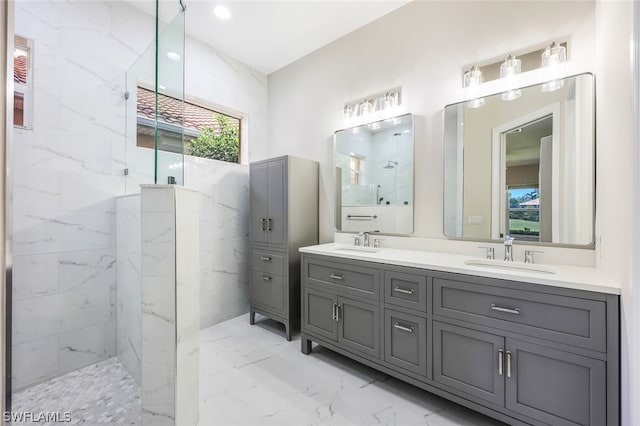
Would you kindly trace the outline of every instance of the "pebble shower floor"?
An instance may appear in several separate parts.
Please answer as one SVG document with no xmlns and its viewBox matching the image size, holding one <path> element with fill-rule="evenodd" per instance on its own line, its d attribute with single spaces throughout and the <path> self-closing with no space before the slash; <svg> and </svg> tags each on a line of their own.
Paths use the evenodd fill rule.
<svg viewBox="0 0 640 426">
<path fill-rule="evenodd" d="M 40 413 L 58 413 L 58 419 L 64 419 L 65 412 L 69 413 L 66 422 L 12 422 L 11 425 L 34 425 L 43 426 L 84 424 L 89 425 L 115 424 L 132 425 L 141 425 L 140 389 L 138 385 L 117 358 L 109 359 L 15 393 L 12 399 L 12 413 L 33 413 L 36 417 Z"/>
</svg>

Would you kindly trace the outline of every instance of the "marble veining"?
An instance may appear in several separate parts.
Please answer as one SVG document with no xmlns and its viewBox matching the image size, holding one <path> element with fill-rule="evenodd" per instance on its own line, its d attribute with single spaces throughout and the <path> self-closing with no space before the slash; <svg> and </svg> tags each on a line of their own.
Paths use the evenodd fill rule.
<svg viewBox="0 0 640 426">
<path fill-rule="evenodd" d="M 487 426 L 503 424 L 393 378 L 317 345 L 309 356 L 301 354 L 299 336 L 290 342 L 281 339 L 280 324 L 269 320 L 259 322 L 254 326 L 249 326 L 246 314 L 201 331 L 200 425 L 272 425 L 276 426 L 313 425 L 370 425 Z"/>
</svg>

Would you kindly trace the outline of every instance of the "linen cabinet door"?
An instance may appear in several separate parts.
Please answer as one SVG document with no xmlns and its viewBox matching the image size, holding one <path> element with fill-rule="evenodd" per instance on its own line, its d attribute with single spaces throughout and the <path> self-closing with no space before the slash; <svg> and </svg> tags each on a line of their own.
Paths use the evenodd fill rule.
<svg viewBox="0 0 640 426">
<path fill-rule="evenodd" d="M 287 201 L 286 197 L 287 188 L 286 181 L 287 183 L 286 163 L 285 158 L 268 162 L 268 195 L 267 204 L 268 215 L 267 224 L 268 244 L 273 247 L 284 247 L 286 242 L 286 226 L 287 222 L 286 217 Z"/>
<path fill-rule="evenodd" d="M 497 405 L 504 406 L 505 389 L 504 380 L 505 367 L 504 348 L 504 337 L 435 321 L 433 321 L 433 370 L 434 380 L 455 390 L 457 394 L 465 393 L 485 400 Z"/>
<path fill-rule="evenodd" d="M 336 341 L 338 332 L 337 313 L 337 295 L 327 292 L 307 287 L 304 287 L 303 299 L 302 320 L 302 326 L 304 332 Z"/>
<path fill-rule="evenodd" d="M 354 351 L 376 358 L 380 358 L 381 347 L 380 342 L 380 310 L 378 305 L 374 305 L 342 297 L 338 297 L 338 342 Z"/>
<path fill-rule="evenodd" d="M 268 212 L 268 189 L 267 185 L 268 181 L 268 163 L 260 163 L 256 164 L 251 164 L 250 171 L 250 221 L 251 219 L 250 230 L 252 243 L 263 244 L 267 244 Z"/>
<path fill-rule="evenodd" d="M 506 367 L 506 408 L 550 424 L 564 426 L 573 425 L 606 425 L 606 367 L 604 361 L 507 338 Z"/>
</svg>

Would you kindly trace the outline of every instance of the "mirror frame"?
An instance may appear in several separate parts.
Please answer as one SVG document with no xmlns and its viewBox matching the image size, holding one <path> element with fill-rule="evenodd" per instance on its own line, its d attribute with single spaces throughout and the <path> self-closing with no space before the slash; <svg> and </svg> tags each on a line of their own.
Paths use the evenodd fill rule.
<svg viewBox="0 0 640 426">
<path fill-rule="evenodd" d="M 585 75 L 592 76 L 592 88 L 593 98 L 592 102 L 593 126 L 593 142 L 592 146 L 593 170 L 592 184 L 593 192 L 593 198 L 591 211 L 592 217 L 591 234 L 592 238 L 590 242 L 586 244 L 575 244 L 546 242 L 526 241 L 515 239 L 513 242 L 519 245 L 528 245 L 544 247 L 573 248 L 580 249 L 595 250 L 596 228 L 596 214 L 597 190 L 596 186 L 597 166 L 597 136 L 596 131 L 597 127 L 596 100 L 596 76 L 590 71 L 561 77 L 564 80 Z M 473 241 L 483 243 L 490 243 L 495 244 L 502 243 L 502 239 L 482 238 L 474 238 L 456 237 L 448 236 L 445 232 L 446 227 L 445 218 L 445 206 L 446 172 L 444 163 L 446 143 L 445 136 L 445 122 L 446 116 L 444 111 L 447 107 L 454 106 L 470 101 L 472 99 L 463 99 L 463 100 L 445 105 L 442 110 L 442 123 L 441 127 L 442 131 L 442 191 L 443 196 L 442 213 L 442 234 L 445 239 L 457 241 Z M 520 89 L 525 89 L 542 85 L 545 81 L 541 81 L 527 86 L 517 87 Z M 487 97 L 499 95 L 503 92 L 497 92 L 484 95 L 482 97 Z M 463 173 L 464 171 L 464 158 L 463 160 Z"/>
<path fill-rule="evenodd" d="M 415 215 L 416 211 L 415 206 L 416 182 L 415 177 L 415 121 L 416 115 L 412 113 L 408 112 L 407 113 L 379 119 L 374 121 L 366 122 L 356 125 L 336 130 L 333 135 L 332 164 L 332 179 L 333 223 L 333 229 L 334 233 L 357 234 L 357 231 L 339 230 L 336 225 L 336 216 L 338 213 L 336 209 L 336 199 L 338 188 L 338 184 L 335 171 L 337 166 L 336 157 L 337 133 L 378 122 L 389 120 L 400 117 L 411 116 L 411 131 L 413 144 L 412 149 L 413 158 L 412 165 L 412 232 L 407 234 L 403 233 L 373 232 L 372 235 L 403 236 L 412 236 L 415 232 Z M 339 188 L 341 192 L 342 187 L 340 182 Z"/>
</svg>

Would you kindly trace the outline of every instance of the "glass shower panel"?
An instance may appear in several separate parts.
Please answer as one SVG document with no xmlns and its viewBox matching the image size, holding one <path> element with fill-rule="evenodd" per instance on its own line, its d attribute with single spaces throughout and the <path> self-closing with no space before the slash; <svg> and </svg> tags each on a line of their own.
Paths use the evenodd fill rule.
<svg viewBox="0 0 640 426">
<path fill-rule="evenodd" d="M 152 42 L 126 73 L 126 136 L 125 195 L 140 193 L 140 184 L 154 184 L 155 110 L 155 42 Z"/>
<path fill-rule="evenodd" d="M 126 195 L 140 193 L 140 184 L 183 184 L 184 131 L 183 127 L 184 93 L 184 13 L 181 8 L 177 7 L 177 15 L 167 24 L 162 24 L 156 41 L 152 42 L 126 73 L 126 89 L 128 97 L 126 103 L 126 163 L 125 167 L 126 181 L 125 191 Z M 167 10 L 161 10 L 160 16 L 166 16 Z M 177 5 L 170 3 L 173 9 Z"/>
<path fill-rule="evenodd" d="M 184 143 L 184 92 L 185 14 L 181 11 L 158 36 L 157 81 L 158 94 L 157 101 L 157 136 L 155 166 L 156 184 L 176 184 L 183 185 Z"/>
</svg>

